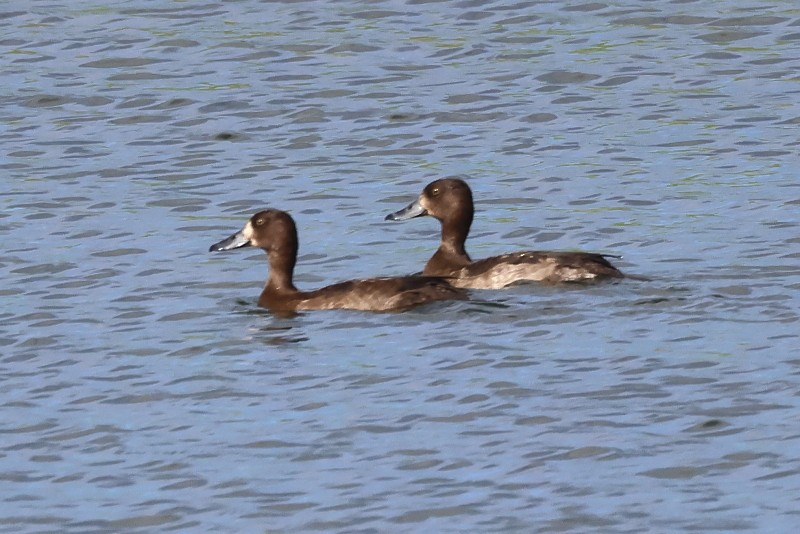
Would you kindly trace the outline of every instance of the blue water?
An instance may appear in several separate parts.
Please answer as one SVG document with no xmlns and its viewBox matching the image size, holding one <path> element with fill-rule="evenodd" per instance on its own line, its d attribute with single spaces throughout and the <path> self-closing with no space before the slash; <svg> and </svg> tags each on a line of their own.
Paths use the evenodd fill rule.
<svg viewBox="0 0 800 534">
<path fill-rule="evenodd" d="M 798 408 L 800 287 L 797 159 L 799 19 L 793 5 L 656 1 L 626 3 L 378 2 L 75 3 L 7 1 L 0 10 L 2 95 L 0 343 L 0 532 L 713 532 L 795 532 L 800 490 Z M 472 301 L 433 305 L 397 315 L 338 311 L 279 318 L 255 305 L 267 271 L 263 253 L 243 250 L 211 256 L 208 246 L 235 231 L 257 210 L 269 206 L 289 211 L 298 223 L 301 245 L 295 282 L 306 290 L 349 278 L 417 273 L 436 248 L 438 225 L 430 218 L 392 224 L 382 218 L 410 202 L 431 179 L 459 174 L 473 186 L 477 212 L 468 248 L 474 258 L 525 249 L 584 250 L 623 255 L 622 270 L 651 278 L 583 287 L 524 286 L 472 294 Z"/>
</svg>

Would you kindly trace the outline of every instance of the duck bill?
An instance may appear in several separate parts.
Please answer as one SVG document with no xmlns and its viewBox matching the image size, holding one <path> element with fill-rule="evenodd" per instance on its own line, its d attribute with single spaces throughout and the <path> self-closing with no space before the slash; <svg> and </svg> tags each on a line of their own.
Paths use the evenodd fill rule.
<svg viewBox="0 0 800 534">
<path fill-rule="evenodd" d="M 241 231 L 219 242 L 214 244 L 209 248 L 209 252 L 225 251 L 243 247 L 251 246 L 250 239 L 245 236 L 243 231 Z"/>
<path fill-rule="evenodd" d="M 400 221 L 406 220 L 427 215 L 428 213 L 426 209 L 421 205 L 418 199 L 401 210 L 390 214 L 385 217 L 385 220 Z"/>
</svg>

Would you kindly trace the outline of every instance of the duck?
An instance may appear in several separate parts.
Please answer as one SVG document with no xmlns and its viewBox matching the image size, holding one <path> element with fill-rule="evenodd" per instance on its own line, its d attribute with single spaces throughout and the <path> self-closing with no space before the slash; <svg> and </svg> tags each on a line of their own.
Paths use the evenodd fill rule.
<svg viewBox="0 0 800 534">
<path fill-rule="evenodd" d="M 287 212 L 275 209 L 265 209 L 253 215 L 239 232 L 210 246 L 209 252 L 227 251 L 247 247 L 258 247 L 266 252 L 269 265 L 268 279 L 258 301 L 258 306 L 283 314 L 290 315 L 299 311 L 345 309 L 368 311 L 403 311 L 420 305 L 437 301 L 464 300 L 468 298 L 465 291 L 454 287 L 441 277 L 417 276 L 387 277 L 344 281 L 311 291 L 302 291 L 296 288 L 293 282 L 293 273 L 296 262 L 299 241 L 295 221 Z"/>
<path fill-rule="evenodd" d="M 474 289 L 501 289 L 516 283 L 527 282 L 557 283 L 562 282 L 582 282 L 626 277 L 607 259 L 620 257 L 605 254 L 577 252 L 526 251 L 509 253 L 473 261 L 464 247 L 473 220 L 474 210 L 472 191 L 465 181 L 454 176 L 433 181 L 427 185 L 417 199 L 406 207 L 386 216 L 384 220 L 401 221 L 424 216 L 432 216 L 441 223 L 441 241 L 437 250 L 424 267 L 421 275 L 445 277 L 454 287 Z"/>
</svg>

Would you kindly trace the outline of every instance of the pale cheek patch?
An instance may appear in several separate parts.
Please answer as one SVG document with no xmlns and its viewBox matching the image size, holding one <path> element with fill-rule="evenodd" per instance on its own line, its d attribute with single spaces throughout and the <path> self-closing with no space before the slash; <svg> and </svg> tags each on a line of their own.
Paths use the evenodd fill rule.
<svg viewBox="0 0 800 534">
<path fill-rule="evenodd" d="M 429 207 L 428 205 L 427 198 L 422 195 L 418 198 L 418 202 L 421 207 L 427 211 L 429 211 Z"/>
<path fill-rule="evenodd" d="M 244 227 L 242 231 L 242 235 L 249 241 L 253 241 L 252 240 L 254 234 L 254 230 L 251 222 L 249 220 L 246 225 Z"/>
</svg>

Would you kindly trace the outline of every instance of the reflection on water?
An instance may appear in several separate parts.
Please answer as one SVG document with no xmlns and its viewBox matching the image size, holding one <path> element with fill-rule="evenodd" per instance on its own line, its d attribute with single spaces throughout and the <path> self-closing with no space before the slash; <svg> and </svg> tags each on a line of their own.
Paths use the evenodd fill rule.
<svg viewBox="0 0 800 534">
<path fill-rule="evenodd" d="M 636 2 L 629 5 L 385 2 L 368 3 L 261 2 L 91 5 L 10 3 L 1 10 L 3 96 L 0 233 L 3 237 L 0 325 L 2 532 L 88 532 L 173 530 L 417 532 L 644 531 L 649 530 L 792 531 L 799 487 L 797 463 L 798 288 L 797 87 L 798 14 L 783 4 Z M 577 249 L 624 255 L 620 269 L 653 279 L 575 287 L 523 286 L 474 294 L 471 302 L 427 306 L 401 315 L 322 311 L 282 319 L 254 306 L 267 272 L 261 251 L 221 260 L 206 253 L 208 244 L 263 206 L 285 209 L 297 219 L 301 240 L 296 283 L 305 289 L 356 277 L 417 273 L 436 247 L 438 225 L 430 218 L 408 226 L 382 222 L 383 216 L 434 177 L 464 175 L 475 191 L 477 213 L 468 245 L 475 258 L 521 249 Z"/>
</svg>

